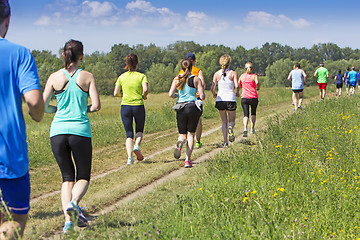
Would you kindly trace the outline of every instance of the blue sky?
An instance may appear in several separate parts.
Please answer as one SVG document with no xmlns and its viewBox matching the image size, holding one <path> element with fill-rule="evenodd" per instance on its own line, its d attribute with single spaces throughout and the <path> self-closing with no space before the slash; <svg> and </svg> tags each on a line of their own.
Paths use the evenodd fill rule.
<svg viewBox="0 0 360 240">
<path fill-rule="evenodd" d="M 86 53 L 91 53 L 95 51 L 109 52 L 114 44 L 122 43 L 131 45 L 152 43 L 164 47 L 178 40 L 191 41 L 201 44 L 220 44 L 231 47 L 242 46 L 248 49 L 261 46 L 267 42 L 275 42 L 296 48 L 301 47 L 311 48 L 314 44 L 331 42 L 343 47 L 360 48 L 359 14 L 360 0 L 348 0 L 343 2 L 332 0 L 325 1 L 309 0 L 296 1 L 288 0 L 253 0 L 249 1 L 237 0 L 218 1 L 210 0 L 195 0 L 189 1 L 167 0 L 110 0 L 106 1 L 78 0 L 10 0 L 12 12 L 10 27 L 6 38 L 32 49 L 49 50 L 56 54 L 68 39 L 75 39 L 83 41 Z"/>
</svg>

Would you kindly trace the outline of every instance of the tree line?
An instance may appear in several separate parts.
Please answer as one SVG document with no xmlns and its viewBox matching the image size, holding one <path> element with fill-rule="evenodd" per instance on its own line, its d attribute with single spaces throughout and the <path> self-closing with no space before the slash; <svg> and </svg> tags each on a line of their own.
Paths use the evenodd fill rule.
<svg viewBox="0 0 360 240">
<path fill-rule="evenodd" d="M 309 84 L 315 84 L 316 80 L 313 75 L 320 62 L 325 62 L 325 67 L 329 70 L 330 78 L 330 83 L 333 83 L 333 78 L 340 69 L 344 71 L 348 67 L 355 66 L 358 70 L 360 66 L 360 49 L 342 48 L 332 43 L 323 43 L 314 45 L 310 49 L 304 48 L 293 48 L 289 46 L 276 43 L 266 43 L 260 48 L 254 48 L 248 50 L 241 46 L 234 48 L 227 47 L 222 45 L 201 45 L 191 41 L 178 41 L 163 48 L 152 44 L 147 46 L 140 44 L 133 46 L 126 44 L 117 44 L 112 47 L 110 52 L 106 53 L 96 51 L 91 54 L 86 54 L 81 67 L 93 73 L 97 82 L 98 88 L 100 94 L 108 95 L 112 94 L 117 77 L 124 72 L 125 62 L 125 58 L 129 53 L 133 53 L 137 55 L 139 59 L 139 66 L 138 71 L 146 74 L 149 84 L 149 91 L 154 93 L 167 91 L 170 87 L 172 80 L 180 70 L 180 62 L 188 52 L 193 52 L 196 56 L 196 66 L 202 69 L 206 84 L 206 90 L 210 88 L 213 75 L 219 68 L 219 60 L 220 56 L 226 54 L 230 55 L 232 59 L 231 66 L 239 75 L 244 72 L 243 68 L 245 63 L 249 61 L 253 63 L 255 72 L 261 76 L 265 76 L 261 80 L 263 86 L 269 87 L 276 86 L 290 86 L 291 82 L 287 81 L 287 77 L 295 62 L 299 62 L 301 66 L 309 76 L 308 80 Z M 33 50 L 32 53 L 37 64 L 41 85 L 43 88 L 50 74 L 63 67 L 63 62 L 61 58 L 50 51 L 42 50 Z"/>
</svg>

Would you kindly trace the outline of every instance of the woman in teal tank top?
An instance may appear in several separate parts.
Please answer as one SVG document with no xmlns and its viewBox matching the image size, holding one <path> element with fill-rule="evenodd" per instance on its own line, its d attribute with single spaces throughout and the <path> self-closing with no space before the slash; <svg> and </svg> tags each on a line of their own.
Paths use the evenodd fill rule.
<svg viewBox="0 0 360 240">
<path fill-rule="evenodd" d="M 176 111 L 177 122 L 179 135 L 177 144 L 174 150 L 174 158 L 179 159 L 181 155 L 182 146 L 186 141 L 186 147 L 185 168 L 191 168 L 192 164 L 190 158 L 193 150 L 194 144 L 194 136 L 199 119 L 202 113 L 202 101 L 205 97 L 204 89 L 200 78 L 193 75 L 191 75 L 192 64 L 190 60 L 184 59 L 181 63 L 181 67 L 184 73 L 179 75 L 174 78 L 171 87 L 169 91 L 169 96 L 174 98 L 176 96 L 174 95 L 176 88 L 178 91 L 178 98 L 177 103 L 174 108 Z M 201 100 L 197 100 L 196 92 L 198 92 Z"/>
<path fill-rule="evenodd" d="M 51 74 L 46 84 L 43 95 L 44 101 L 46 103 L 45 112 L 55 114 L 51 127 L 50 132 L 51 145 L 54 156 L 59 166 L 63 180 L 61 192 L 61 198 L 65 221 L 63 231 L 66 232 L 74 228 L 71 215 L 77 216 L 77 223 L 79 227 L 87 226 L 87 219 L 82 213 L 78 205 L 81 199 L 87 191 L 90 179 L 92 156 L 91 131 L 89 120 L 87 113 L 100 110 L 100 101 L 95 80 L 92 74 L 79 68 L 79 65 L 83 58 L 83 46 L 81 42 L 75 40 L 71 40 L 66 43 L 62 54 L 65 64 L 65 68 Z M 57 101 L 57 106 L 53 106 L 49 105 L 52 93 L 54 93 Z M 88 105 L 88 97 L 90 97 L 92 104 Z"/>
</svg>

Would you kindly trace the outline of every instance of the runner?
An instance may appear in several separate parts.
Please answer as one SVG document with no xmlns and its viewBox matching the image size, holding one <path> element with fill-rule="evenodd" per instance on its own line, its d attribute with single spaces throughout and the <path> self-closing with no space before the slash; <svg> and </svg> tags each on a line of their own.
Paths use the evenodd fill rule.
<svg viewBox="0 0 360 240">
<path fill-rule="evenodd" d="M 356 73 L 355 68 L 354 66 L 350 69 L 352 70 L 348 73 L 350 88 L 350 96 L 353 96 L 355 94 L 355 90 L 357 82 L 358 76 L 357 71 Z"/>
<path fill-rule="evenodd" d="M 300 108 L 301 110 L 301 106 L 303 99 L 303 95 L 304 83 L 306 86 L 307 82 L 307 76 L 304 70 L 301 69 L 299 63 L 294 64 L 294 70 L 293 70 L 289 73 L 288 80 L 293 82 L 292 83 L 293 99 L 294 106 L 296 111 Z"/>
<path fill-rule="evenodd" d="M 238 84 L 238 80 L 237 73 L 230 69 L 231 56 L 227 55 L 221 56 L 219 61 L 221 69 L 214 73 L 212 86 L 211 87 L 211 91 L 215 99 L 216 97 L 216 102 L 215 106 L 218 110 L 222 121 L 222 130 L 224 142 L 224 147 L 228 147 L 228 134 L 229 136 L 229 141 L 232 142 L 235 140 L 234 131 L 233 129 L 235 124 L 236 112 L 236 99 L 234 89 L 236 89 L 237 96 L 239 96 Z M 218 83 L 218 95 L 215 91 L 215 88 Z"/>
<path fill-rule="evenodd" d="M 6 34 L 9 27 L 10 19 L 10 5 L 8 0 L 0 0 L 0 87 L 1 91 L 0 98 L 0 114 L 1 118 L 0 131 L 0 180 L 1 198 L 6 204 L 8 209 L 10 210 L 11 216 L 7 216 L 2 208 L 1 213 L 0 239 L 20 239 L 23 234 L 27 219 L 27 215 L 30 208 L 30 190 L 29 167 L 28 148 L 26 140 L 26 128 L 22 108 L 22 96 L 29 107 L 29 114 L 34 121 L 38 122 L 42 119 L 44 111 L 44 106 L 36 65 L 33 57 L 28 49 L 22 46 L 13 43 L 5 39 Z"/>
<path fill-rule="evenodd" d="M 186 141 L 186 147 L 185 168 L 192 168 L 191 158 L 191 154 L 193 150 L 194 144 L 194 135 L 200 117 L 202 113 L 202 101 L 197 100 L 196 92 L 198 92 L 200 100 L 204 100 L 205 96 L 204 89 L 200 78 L 195 76 L 191 74 L 192 64 L 190 60 L 184 59 L 181 63 L 181 67 L 184 72 L 183 74 L 176 76 L 173 80 L 171 87 L 169 91 L 169 96 L 175 99 L 175 90 L 178 89 L 178 99 L 176 104 L 173 108 L 176 112 L 177 122 L 179 134 L 178 141 L 176 147 L 174 151 L 174 158 L 179 159 L 181 155 L 182 146 Z"/>
<path fill-rule="evenodd" d="M 349 92 L 350 86 L 348 73 L 350 72 L 350 68 L 348 67 L 347 66 L 347 71 L 345 72 L 344 79 L 346 86 L 346 93 L 348 96 Z"/>
<path fill-rule="evenodd" d="M 67 232 L 74 229 L 74 220 L 80 228 L 87 225 L 87 219 L 82 213 L 78 205 L 80 201 L 87 191 L 90 179 L 92 156 L 91 129 L 87 112 L 94 112 L 100 110 L 100 101 L 95 80 L 92 74 L 79 68 L 80 63 L 83 59 L 83 46 L 80 41 L 70 40 L 65 44 L 62 56 L 65 67 L 51 74 L 45 86 L 43 97 L 45 104 L 45 112 L 50 113 L 56 113 L 50 128 L 50 138 L 52 151 L 62 174 L 61 203 L 65 219 L 63 231 Z M 49 105 L 52 93 L 54 93 L 57 101 L 57 106 Z M 91 100 L 92 104 L 88 105 L 88 99 L 89 95 Z"/>
<path fill-rule="evenodd" d="M 192 74 L 200 78 L 203 85 L 203 89 L 205 89 L 205 83 L 202 71 L 200 68 L 195 67 L 196 59 L 195 55 L 192 53 L 190 52 L 186 54 L 185 59 L 189 59 L 192 63 L 192 67 L 191 74 Z M 195 146 L 196 148 L 200 148 L 202 145 L 201 141 L 202 129 L 202 118 L 200 117 L 197 127 L 195 135 Z M 183 70 L 180 70 L 179 75 L 184 73 Z M 200 100 L 199 94 L 197 92 L 197 99 Z"/>
<path fill-rule="evenodd" d="M 318 77 L 317 80 L 320 92 L 320 99 L 323 100 L 325 99 L 327 83 L 327 78 L 329 78 L 328 70 L 324 67 L 324 63 L 320 63 L 320 67 L 315 71 L 314 76 L 314 77 Z"/>
<path fill-rule="evenodd" d="M 147 98 L 148 92 L 148 86 L 147 79 L 145 75 L 136 71 L 138 66 L 138 57 L 134 54 L 129 54 L 126 58 L 126 65 L 124 69 L 127 69 L 128 71 L 120 75 L 117 80 L 114 91 L 114 96 L 118 97 L 122 96 L 121 109 L 121 116 L 124 128 L 126 132 L 126 146 L 128 157 L 127 164 L 129 165 L 133 164 L 132 152 L 134 152 L 138 161 L 142 161 L 144 157 L 139 148 L 143 137 L 143 133 L 145 122 L 145 113 L 144 102 Z M 136 128 L 135 143 L 133 147 L 134 138 L 133 121 L 135 120 Z M 122 93 L 119 91 L 122 90 Z"/>
<path fill-rule="evenodd" d="M 257 90 L 259 90 L 259 83 L 257 75 L 252 73 L 253 69 L 253 66 L 251 62 L 246 62 L 245 67 L 246 73 L 243 73 L 240 77 L 239 83 L 239 87 L 242 87 L 241 102 L 242 107 L 244 112 L 244 119 L 243 117 L 244 128 L 243 137 L 247 137 L 248 129 L 247 127 L 249 118 L 249 109 L 251 105 L 251 129 L 250 133 L 253 134 L 255 133 L 256 111 L 258 104 L 258 97 Z"/>
<path fill-rule="evenodd" d="M 344 76 L 341 72 L 340 68 L 338 71 L 338 73 L 335 77 L 336 83 L 336 88 L 337 88 L 336 92 L 336 96 L 341 96 L 343 84 Z"/>
</svg>

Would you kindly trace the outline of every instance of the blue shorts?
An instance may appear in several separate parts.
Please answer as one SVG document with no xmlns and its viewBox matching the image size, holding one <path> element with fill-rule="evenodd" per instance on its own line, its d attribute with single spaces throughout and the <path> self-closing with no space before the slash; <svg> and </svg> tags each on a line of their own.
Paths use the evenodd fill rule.
<svg viewBox="0 0 360 240">
<path fill-rule="evenodd" d="M 0 185 L 2 196 L 2 198 L 12 213 L 17 214 L 27 214 L 30 209 L 30 183 L 29 172 L 22 177 L 13 179 L 0 179 Z"/>
<path fill-rule="evenodd" d="M 356 87 L 357 82 L 355 81 L 351 81 L 349 82 L 351 87 Z"/>
</svg>

